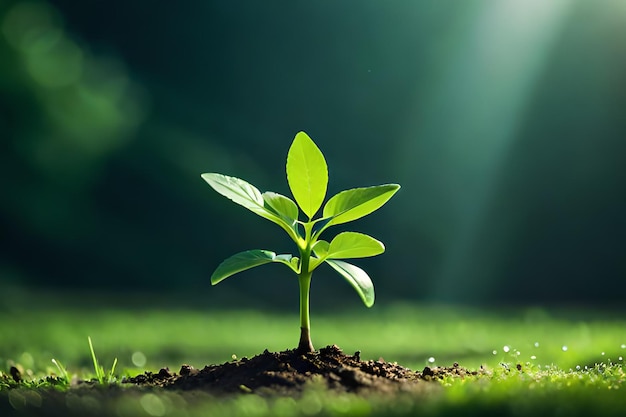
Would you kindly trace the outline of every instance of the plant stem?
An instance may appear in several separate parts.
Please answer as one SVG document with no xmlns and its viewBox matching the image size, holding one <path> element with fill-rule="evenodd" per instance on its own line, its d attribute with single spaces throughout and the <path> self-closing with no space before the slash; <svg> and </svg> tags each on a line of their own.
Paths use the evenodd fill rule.
<svg viewBox="0 0 626 417">
<path fill-rule="evenodd" d="M 311 237 L 313 224 L 312 222 L 303 223 L 305 234 L 303 244 L 299 248 L 301 262 L 300 267 L 300 272 L 298 276 L 300 299 L 300 321 L 301 333 L 297 351 L 303 353 L 313 352 L 314 350 L 310 335 L 310 325 L 309 308 L 310 288 L 312 273 L 310 270 L 310 260 L 312 252 L 312 246 L 314 242 Z"/>
<path fill-rule="evenodd" d="M 301 330 L 300 339 L 297 350 L 303 353 L 313 352 L 314 350 L 311 339 L 310 334 L 309 300 L 311 278 L 312 274 L 310 273 L 302 273 L 299 277 L 300 301 L 300 324 Z"/>
</svg>

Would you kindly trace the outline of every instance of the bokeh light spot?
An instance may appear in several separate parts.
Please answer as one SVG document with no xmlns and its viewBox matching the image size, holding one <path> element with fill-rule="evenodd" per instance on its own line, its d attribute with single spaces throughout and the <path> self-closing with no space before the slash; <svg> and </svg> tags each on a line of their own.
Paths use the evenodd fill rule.
<svg viewBox="0 0 626 417">
<path fill-rule="evenodd" d="M 140 400 L 140 404 L 149 415 L 158 417 L 164 415 L 166 411 L 166 407 L 160 397 L 153 393 L 149 393 L 142 396 Z"/>
<path fill-rule="evenodd" d="M 132 354 L 131 359 L 132 362 L 134 366 L 139 367 L 144 367 L 147 361 L 147 359 L 144 353 L 139 351 L 137 351 Z"/>
</svg>

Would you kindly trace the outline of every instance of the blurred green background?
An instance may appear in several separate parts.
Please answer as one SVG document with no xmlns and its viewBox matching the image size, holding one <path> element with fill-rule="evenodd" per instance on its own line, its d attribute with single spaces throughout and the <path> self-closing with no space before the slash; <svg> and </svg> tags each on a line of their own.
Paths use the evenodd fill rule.
<svg viewBox="0 0 626 417">
<path fill-rule="evenodd" d="M 399 300 L 491 305 L 516 304 L 622 305 L 626 283 L 626 1 L 542 0 L 456 2 L 433 0 L 392 2 L 359 0 L 323 2 L 183 1 L 168 4 L 149 1 L 0 1 L 0 288 L 6 292 L 26 289 L 164 294 L 182 302 L 199 296 L 206 305 L 296 306 L 297 282 L 282 265 L 265 266 L 210 288 L 208 277 L 221 260 L 238 251 L 257 248 L 293 253 L 291 242 L 282 230 L 218 195 L 200 179 L 201 172 L 218 172 L 243 178 L 260 188 L 289 195 L 284 169 L 288 146 L 298 130 L 305 130 L 325 153 L 330 169 L 329 195 L 350 187 L 396 182 L 404 187 L 381 211 L 338 230 L 364 231 L 386 242 L 386 254 L 357 262 L 373 277 L 379 304 Z M 330 268 L 321 268 L 314 278 L 312 305 L 359 307 L 360 299 Z"/>
</svg>

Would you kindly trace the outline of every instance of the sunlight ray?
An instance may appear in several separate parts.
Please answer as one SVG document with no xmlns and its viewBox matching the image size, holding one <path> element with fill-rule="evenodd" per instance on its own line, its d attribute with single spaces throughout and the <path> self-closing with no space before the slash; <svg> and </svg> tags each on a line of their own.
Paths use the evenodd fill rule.
<svg viewBox="0 0 626 417">
<path fill-rule="evenodd" d="M 476 242 L 476 233 L 484 224 L 484 212 L 493 191 L 494 180 L 498 177 L 501 164 L 516 136 L 516 132 L 525 115 L 533 87 L 541 73 L 553 43 L 557 40 L 568 14 L 570 2 L 563 0 L 548 2 L 533 0 L 528 2 L 508 1 L 477 5 L 457 27 L 444 62 L 430 63 L 431 78 L 438 81 L 425 96 L 416 98 L 416 111 L 421 116 L 408 126 L 399 157 L 403 181 L 416 191 L 408 203 L 414 206 L 415 222 L 412 226 L 442 247 L 441 269 L 432 279 L 427 295 L 436 299 L 444 293 L 449 297 L 451 289 L 456 288 L 456 297 L 462 297 L 467 288 L 463 287 L 463 273 L 469 262 L 468 251 Z"/>
</svg>

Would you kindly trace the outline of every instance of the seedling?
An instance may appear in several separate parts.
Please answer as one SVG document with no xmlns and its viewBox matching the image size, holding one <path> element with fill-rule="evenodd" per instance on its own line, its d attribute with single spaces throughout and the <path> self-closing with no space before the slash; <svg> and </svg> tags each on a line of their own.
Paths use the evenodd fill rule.
<svg viewBox="0 0 626 417">
<path fill-rule="evenodd" d="M 104 367 L 100 365 L 95 353 L 93 346 L 92 341 L 90 337 L 88 337 L 88 340 L 91 354 L 94 368 L 96 376 L 96 378 L 100 384 L 111 383 L 114 381 L 114 374 L 115 368 L 117 364 L 117 358 L 115 358 L 110 371 L 108 374 L 105 372 Z"/>
<path fill-rule="evenodd" d="M 70 383 L 71 379 L 67 370 L 62 364 L 61 362 L 53 358 L 51 361 L 56 366 L 59 371 L 59 375 L 66 383 Z"/>
<path fill-rule="evenodd" d="M 216 173 L 205 173 L 201 176 L 214 190 L 238 204 L 279 225 L 297 245 L 299 256 L 280 254 L 267 250 L 250 250 L 238 253 L 224 260 L 212 274 L 210 282 L 214 285 L 235 274 L 257 266 L 273 262 L 284 264 L 297 274 L 300 292 L 300 340 L 297 349 L 302 352 L 314 352 L 310 335 L 309 296 L 312 273 L 320 265 L 325 262 L 346 279 L 359 295 L 366 306 L 371 308 L 375 299 L 373 283 L 367 273 L 360 268 L 340 259 L 369 257 L 381 254 L 385 249 L 383 243 L 368 235 L 355 232 L 343 232 L 338 234 L 329 242 L 320 239 L 320 235 L 329 227 L 356 220 L 373 212 L 386 203 L 401 187 L 397 184 L 388 184 L 342 191 L 328 200 L 323 208 L 321 217 L 313 219 L 321 207 L 325 199 L 328 181 L 328 171 L 325 159 L 321 151 L 306 133 L 300 131 L 295 137 L 288 152 L 286 166 L 288 184 L 296 202 L 285 196 L 272 192 L 261 193 L 256 187 L 241 179 Z"/>
</svg>

